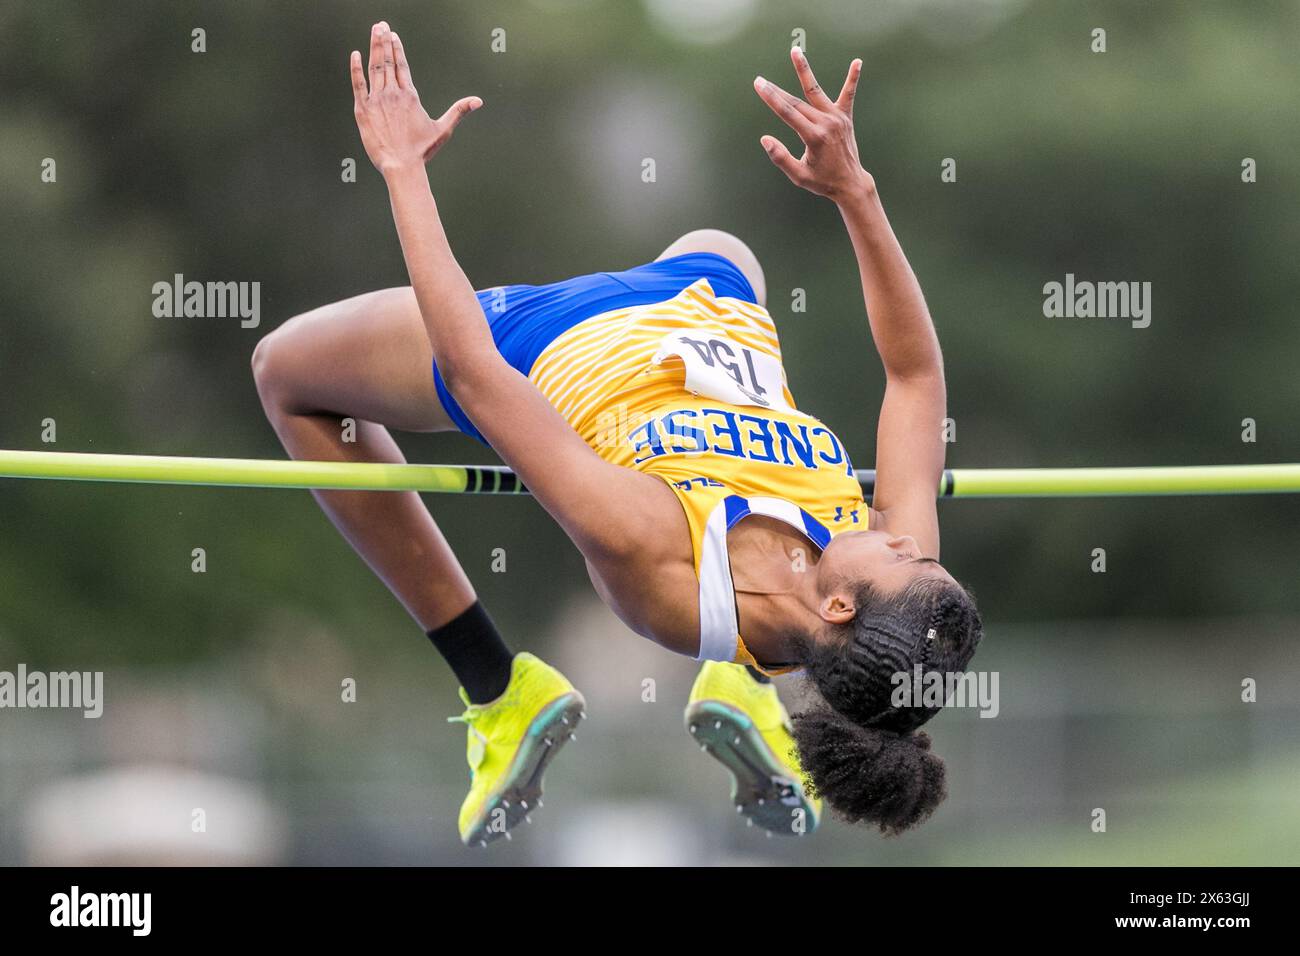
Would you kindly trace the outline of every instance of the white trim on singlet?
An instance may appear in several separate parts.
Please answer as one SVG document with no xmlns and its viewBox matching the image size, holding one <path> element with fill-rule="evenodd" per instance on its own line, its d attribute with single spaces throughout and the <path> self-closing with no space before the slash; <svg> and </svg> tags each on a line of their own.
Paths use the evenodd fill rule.
<svg viewBox="0 0 1300 956">
<path fill-rule="evenodd" d="M 824 549 L 830 540 L 830 532 L 808 513 L 793 503 L 780 498 L 763 496 L 747 498 L 731 494 L 717 504 L 705 524 L 698 572 L 700 633 L 698 660 L 734 661 L 737 653 L 739 629 L 737 608 L 728 552 L 727 533 L 734 524 L 749 514 L 756 514 L 780 520 L 800 531 L 820 549 Z"/>
</svg>

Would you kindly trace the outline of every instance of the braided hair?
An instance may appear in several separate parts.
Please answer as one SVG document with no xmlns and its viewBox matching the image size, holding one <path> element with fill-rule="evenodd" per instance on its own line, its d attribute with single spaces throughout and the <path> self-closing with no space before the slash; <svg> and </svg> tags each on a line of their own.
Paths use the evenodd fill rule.
<svg viewBox="0 0 1300 956">
<path fill-rule="evenodd" d="M 884 597 L 866 585 L 859 593 L 855 618 L 828 637 L 808 643 L 805 670 L 822 700 L 808 711 L 794 715 L 793 728 L 801 764 L 815 792 L 847 821 L 874 824 L 886 835 L 895 835 L 924 821 L 946 796 L 944 761 L 930 751 L 930 736 L 917 730 L 943 706 L 894 706 L 893 693 L 898 684 L 896 675 L 933 672 L 954 673 L 964 670 L 982 637 L 982 625 L 971 594 L 950 581 L 925 576 L 912 582 L 900 595 Z"/>
</svg>

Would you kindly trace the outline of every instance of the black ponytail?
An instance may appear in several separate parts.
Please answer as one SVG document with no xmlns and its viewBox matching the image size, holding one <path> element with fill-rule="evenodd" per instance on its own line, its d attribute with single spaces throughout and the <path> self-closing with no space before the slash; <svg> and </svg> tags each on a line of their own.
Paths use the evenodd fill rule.
<svg viewBox="0 0 1300 956">
<path fill-rule="evenodd" d="M 904 733 L 862 726 L 826 707 L 799 715 L 794 721 L 794 734 L 804 772 L 812 778 L 814 791 L 825 798 L 841 817 L 851 823 L 875 824 L 884 834 L 895 835 L 924 821 L 946 796 L 945 768 L 942 760 L 930 752 L 930 736 L 923 731 Z"/>
</svg>

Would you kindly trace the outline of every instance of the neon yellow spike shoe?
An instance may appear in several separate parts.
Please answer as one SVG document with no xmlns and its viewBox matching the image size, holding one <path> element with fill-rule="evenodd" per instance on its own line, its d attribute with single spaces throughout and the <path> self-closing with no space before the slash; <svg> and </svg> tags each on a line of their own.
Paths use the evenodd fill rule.
<svg viewBox="0 0 1300 956">
<path fill-rule="evenodd" d="M 448 720 L 467 724 L 467 756 L 471 774 L 471 789 L 459 813 L 459 834 L 466 846 L 483 845 L 508 834 L 512 827 L 529 818 L 530 811 L 541 806 L 543 773 L 560 748 L 574 737 L 575 727 L 585 716 L 585 699 L 560 672 L 528 652 L 514 656 L 510 681 L 504 694 L 488 704 L 471 704 L 462 687 L 460 694 L 468 709 L 460 716 Z"/>
<path fill-rule="evenodd" d="M 790 730 L 789 719 L 773 685 L 756 682 L 741 665 L 710 661 L 703 665 L 694 684 L 685 713 L 686 727 L 703 750 L 721 762 L 733 776 L 732 799 L 738 812 L 770 833 L 797 835 L 814 832 L 821 818 L 822 802 L 808 794 Z"/>
</svg>

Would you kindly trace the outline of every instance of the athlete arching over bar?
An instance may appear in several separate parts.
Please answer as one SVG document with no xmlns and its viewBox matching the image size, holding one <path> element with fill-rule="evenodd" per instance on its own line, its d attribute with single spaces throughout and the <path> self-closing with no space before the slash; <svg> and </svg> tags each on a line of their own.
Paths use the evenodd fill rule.
<svg viewBox="0 0 1300 956">
<path fill-rule="evenodd" d="M 756 93 L 804 142 L 800 159 L 771 135 L 760 140 L 771 161 L 798 186 L 837 203 L 856 251 L 872 336 L 888 377 L 878 423 L 875 497 L 867 508 L 840 440 L 818 420 L 796 409 L 786 383 L 759 262 L 738 238 L 711 229 L 686 234 L 646 265 L 538 286 L 512 285 L 475 292 L 451 253 L 424 167 L 481 100 L 465 97 L 434 121 L 420 104 L 400 39 L 382 21 L 371 30 L 368 72 L 358 52 L 350 56 L 356 118 L 367 153 L 386 181 L 412 286 L 369 293 L 295 317 L 258 344 L 253 365 L 261 402 L 289 454 L 300 459 L 400 462 L 389 428 L 425 432 L 458 429 L 486 441 L 514 469 L 582 552 L 597 592 L 631 629 L 670 650 L 705 661 L 686 709 L 691 732 L 736 777 L 733 798 L 744 813 L 771 831 L 800 832 L 816 827 L 823 797 L 846 818 L 896 833 L 925 819 L 945 795 L 943 766 L 918 728 L 938 709 L 891 706 L 894 674 L 964 670 L 982 635 L 972 598 L 940 564 L 935 491 L 944 463 L 945 386 L 940 348 L 920 288 L 884 215 L 872 177 L 859 164 L 851 111 L 862 62 L 855 60 L 836 100 L 821 91 L 801 51 L 791 51 L 803 99 L 758 77 Z M 582 697 L 560 673 L 530 654 L 509 652 L 418 494 L 319 491 L 314 494 L 329 517 L 427 632 L 463 685 L 472 784 L 458 823 L 465 843 L 486 843 L 522 819 L 540 795 L 541 773 L 582 713 Z M 804 668 L 822 701 L 790 722 L 766 674 Z M 356 443 L 340 442 L 339 416 L 358 420 Z"/>
</svg>

